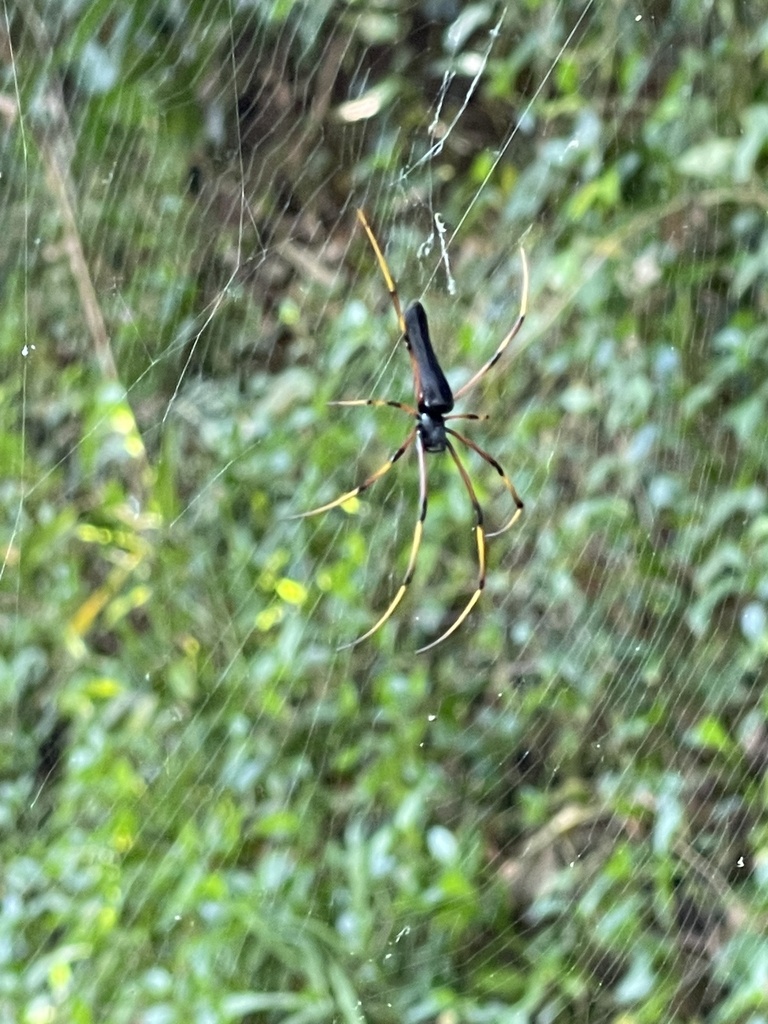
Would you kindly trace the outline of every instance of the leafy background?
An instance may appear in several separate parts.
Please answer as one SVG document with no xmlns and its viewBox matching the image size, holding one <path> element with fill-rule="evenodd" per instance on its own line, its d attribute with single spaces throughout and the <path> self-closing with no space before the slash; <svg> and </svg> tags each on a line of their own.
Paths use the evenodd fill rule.
<svg viewBox="0 0 768 1024">
<path fill-rule="evenodd" d="M 220 2 L 213 0 L 23 0 L 2 6 L 0 408 L 2 567 L 0 574 L 0 1017 L 32 1024 L 55 1022 L 551 1022 L 768 1022 L 768 742 L 766 682 L 768 571 L 766 320 L 768 257 L 768 19 L 758 3 L 528 1 L 524 4 Z M 352 486 L 396 448 L 408 426 L 393 410 L 327 409 L 333 398 L 373 395 L 407 399 L 410 373 L 374 257 L 355 223 L 354 207 L 367 209 L 405 297 L 425 297 L 440 357 L 456 384 L 490 354 L 518 312 L 521 241 L 532 267 L 531 308 L 522 333 L 471 404 L 492 417 L 471 435 L 501 459 L 527 502 L 519 527 L 491 544 L 487 592 L 462 631 L 423 657 L 412 652 L 452 621 L 477 576 L 466 493 L 445 459 L 430 459 L 430 511 L 417 576 L 396 616 L 366 645 L 336 652 L 376 620 L 404 570 L 416 509 L 416 466 L 406 460 L 353 507 L 302 521 L 287 518 Z M 492 523 L 508 513 L 489 468 L 474 460 L 470 468 Z"/>
</svg>

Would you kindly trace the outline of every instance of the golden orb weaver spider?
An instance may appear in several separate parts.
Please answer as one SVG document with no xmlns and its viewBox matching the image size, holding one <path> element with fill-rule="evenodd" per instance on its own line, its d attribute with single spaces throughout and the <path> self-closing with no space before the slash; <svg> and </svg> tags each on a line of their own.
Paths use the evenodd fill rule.
<svg viewBox="0 0 768 1024">
<path fill-rule="evenodd" d="M 412 302 L 403 313 L 396 285 L 382 251 L 364 212 L 358 208 L 357 217 L 369 240 L 386 283 L 412 365 L 416 407 L 388 399 L 360 399 L 335 401 L 328 404 L 343 406 L 388 406 L 405 412 L 416 420 L 415 425 L 403 443 L 378 470 L 353 489 L 325 504 L 293 517 L 304 518 L 328 511 L 359 495 L 387 473 L 415 441 L 419 470 L 420 492 L 420 510 L 413 537 L 409 561 L 402 583 L 386 610 L 370 629 L 355 640 L 341 646 L 339 650 L 352 647 L 368 639 L 388 621 L 402 600 L 413 578 L 427 511 L 427 477 L 425 453 L 448 452 L 456 466 L 469 496 L 476 518 L 474 528 L 478 552 L 479 576 L 476 589 L 457 618 L 437 639 L 417 650 L 420 654 L 435 647 L 456 631 L 466 619 L 480 598 L 486 582 L 486 539 L 500 535 L 512 527 L 522 512 L 524 505 L 514 486 L 497 460 L 468 437 L 445 425 L 449 419 L 481 420 L 489 417 L 473 413 L 453 413 L 454 402 L 471 390 L 496 363 L 521 329 L 526 315 L 529 289 L 529 274 L 524 249 L 520 248 L 523 276 L 521 303 L 517 319 L 490 359 L 454 394 L 440 366 L 432 345 L 425 310 L 419 301 Z M 458 440 L 496 470 L 514 501 L 515 511 L 507 523 L 494 533 L 485 533 L 483 513 L 469 475 L 448 435 Z"/>
</svg>

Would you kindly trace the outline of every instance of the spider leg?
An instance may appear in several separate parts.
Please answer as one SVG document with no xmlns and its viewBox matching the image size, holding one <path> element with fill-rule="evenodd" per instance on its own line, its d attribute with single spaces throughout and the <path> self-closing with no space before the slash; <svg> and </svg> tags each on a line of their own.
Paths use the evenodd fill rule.
<svg viewBox="0 0 768 1024">
<path fill-rule="evenodd" d="M 385 280 L 388 292 L 393 303 L 401 332 L 405 335 L 406 327 L 396 285 L 382 251 L 365 214 L 359 207 L 356 211 L 358 220 L 362 226 L 374 251 L 380 268 Z"/>
<path fill-rule="evenodd" d="M 386 474 L 397 461 L 405 454 L 417 435 L 416 428 L 408 436 L 405 441 L 381 467 L 359 485 L 350 491 L 343 494 L 334 500 L 328 503 L 305 512 L 288 517 L 292 519 L 304 518 L 322 513 L 336 507 L 357 496 Z"/>
<path fill-rule="evenodd" d="M 459 616 L 446 631 L 434 641 L 416 651 L 416 653 L 423 653 L 435 647 L 457 630 L 468 616 L 481 596 L 485 585 L 486 573 L 486 554 L 485 535 L 483 527 L 483 514 L 468 473 L 459 458 L 451 442 L 446 439 L 446 446 L 459 471 L 468 493 L 476 515 L 475 532 L 478 552 L 479 572 L 477 587 Z"/>
<path fill-rule="evenodd" d="M 418 416 L 417 410 L 413 407 L 403 403 L 391 400 L 377 399 L 358 399 L 354 400 L 339 400 L 326 403 L 332 406 L 387 406 L 404 411 L 410 415 L 416 417 Z"/>
<path fill-rule="evenodd" d="M 489 414 L 465 413 L 458 414 L 452 413 L 443 417 L 444 420 L 455 419 L 460 419 L 478 421 L 484 421 L 490 419 Z"/>
<path fill-rule="evenodd" d="M 414 388 L 416 396 L 421 393 L 421 384 L 419 367 L 411 347 L 396 284 L 378 242 L 363 210 L 359 208 L 356 211 L 358 220 L 362 226 L 373 249 L 396 313 L 399 328 L 404 339 L 411 362 L 414 381 Z"/>
<path fill-rule="evenodd" d="M 516 336 L 520 330 L 526 317 L 529 291 L 529 274 L 527 260 L 524 251 L 521 246 L 520 252 L 523 271 L 522 298 L 518 316 L 511 329 L 502 341 L 493 356 L 460 388 L 454 393 L 454 398 L 458 399 L 474 387 L 479 381 L 497 362 L 507 347 Z"/>
<path fill-rule="evenodd" d="M 447 432 L 457 438 L 476 453 L 496 470 L 501 477 L 504 484 L 510 493 L 516 507 L 511 519 L 500 529 L 491 533 L 486 533 L 486 539 L 498 536 L 511 528 L 520 516 L 524 508 L 524 504 L 514 486 L 497 460 L 474 442 L 459 432 L 446 428 Z"/>
<path fill-rule="evenodd" d="M 369 638 L 382 627 L 392 615 L 404 596 L 413 578 L 417 556 L 420 546 L 423 533 L 423 527 L 427 512 L 427 476 L 424 449 L 420 436 L 418 436 L 416 446 L 419 466 L 420 498 L 419 515 L 414 532 L 410 556 L 405 575 L 399 588 L 386 610 L 376 623 L 365 633 L 353 641 L 339 646 L 338 651 L 353 647 Z"/>
</svg>

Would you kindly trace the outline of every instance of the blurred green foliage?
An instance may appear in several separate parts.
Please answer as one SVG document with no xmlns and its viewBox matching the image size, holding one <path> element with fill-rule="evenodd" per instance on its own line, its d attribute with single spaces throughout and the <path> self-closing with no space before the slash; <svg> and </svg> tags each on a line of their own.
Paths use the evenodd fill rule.
<svg viewBox="0 0 768 1024">
<path fill-rule="evenodd" d="M 768 787 L 768 506 L 764 471 L 768 454 L 768 18 L 760 5 L 729 0 L 622 3 L 354 3 L 74 0 L 46 5 L 25 0 L 4 10 L 0 358 L 2 569 L 0 573 L 0 1018 L 34 1024 L 368 1021 L 372 1024 L 515 1024 L 559 1022 L 758 1024 L 768 1021 Z M 407 400 L 410 374 L 375 260 L 353 217 L 355 205 L 368 209 L 404 297 L 425 294 L 439 355 L 457 383 L 489 356 L 518 313 L 522 240 L 533 272 L 529 318 L 510 352 L 478 390 L 475 408 L 492 416 L 471 435 L 501 459 L 527 502 L 520 528 L 491 543 L 487 592 L 460 633 L 422 658 L 411 652 L 446 628 L 477 577 L 466 492 L 445 460 L 430 459 L 430 509 L 416 579 L 393 620 L 366 645 L 335 651 L 374 622 L 404 572 L 416 508 L 416 467 L 406 460 L 352 509 L 298 522 L 286 518 L 350 488 L 403 440 L 406 420 L 392 410 L 328 410 L 327 400 L 372 394 Z M 509 513 L 479 459 L 471 467 L 491 523 Z"/>
</svg>

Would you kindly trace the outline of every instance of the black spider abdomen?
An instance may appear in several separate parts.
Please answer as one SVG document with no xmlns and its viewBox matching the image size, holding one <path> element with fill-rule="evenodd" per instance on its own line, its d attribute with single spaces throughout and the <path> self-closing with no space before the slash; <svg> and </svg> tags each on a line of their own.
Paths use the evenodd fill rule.
<svg viewBox="0 0 768 1024">
<path fill-rule="evenodd" d="M 406 342 L 418 369 L 418 388 L 417 401 L 420 412 L 428 411 L 437 414 L 445 414 L 451 411 L 454 403 L 451 389 L 434 352 L 431 341 L 426 313 L 420 302 L 414 302 L 405 310 Z"/>
</svg>

